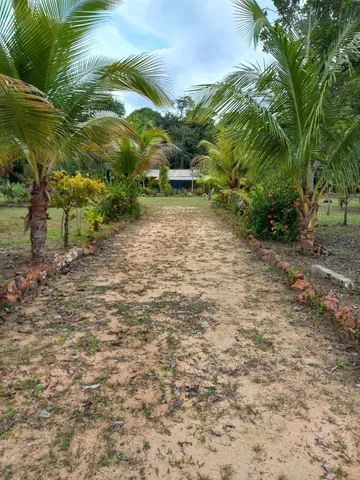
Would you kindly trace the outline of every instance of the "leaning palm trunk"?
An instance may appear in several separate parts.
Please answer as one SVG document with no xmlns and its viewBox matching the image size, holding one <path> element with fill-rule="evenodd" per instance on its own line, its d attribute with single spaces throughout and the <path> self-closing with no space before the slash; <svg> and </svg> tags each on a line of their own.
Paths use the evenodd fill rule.
<svg viewBox="0 0 360 480">
<path fill-rule="evenodd" d="M 39 264 L 45 262 L 45 247 L 47 235 L 47 230 L 48 210 L 50 197 L 48 187 L 48 182 L 46 178 L 43 178 L 39 184 L 33 184 L 31 191 L 31 197 L 29 205 L 29 211 L 26 220 L 26 229 L 30 229 L 30 234 L 32 258 L 33 264 Z"/>
</svg>

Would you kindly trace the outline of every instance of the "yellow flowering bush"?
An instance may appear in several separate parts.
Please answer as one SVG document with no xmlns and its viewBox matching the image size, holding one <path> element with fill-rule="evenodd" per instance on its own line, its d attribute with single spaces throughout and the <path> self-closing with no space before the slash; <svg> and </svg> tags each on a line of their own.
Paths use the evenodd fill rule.
<svg viewBox="0 0 360 480">
<path fill-rule="evenodd" d="M 105 184 L 101 181 L 96 179 L 92 179 L 79 173 L 74 176 L 70 176 L 67 172 L 61 171 L 53 172 L 51 183 L 52 195 L 52 205 L 57 208 L 61 208 L 64 213 L 64 245 L 67 249 L 69 242 L 69 224 L 70 214 L 72 210 L 86 207 L 99 196 L 105 192 Z"/>
</svg>

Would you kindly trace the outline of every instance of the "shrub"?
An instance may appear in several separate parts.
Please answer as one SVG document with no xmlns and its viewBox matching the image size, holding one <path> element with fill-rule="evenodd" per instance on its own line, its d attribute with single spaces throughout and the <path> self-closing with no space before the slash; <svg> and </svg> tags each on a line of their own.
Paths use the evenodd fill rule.
<svg viewBox="0 0 360 480">
<path fill-rule="evenodd" d="M 30 197 L 26 185 L 22 183 L 12 183 L 8 181 L 0 181 L 0 192 L 7 200 L 15 202 L 24 202 L 29 201 Z"/>
<path fill-rule="evenodd" d="M 159 176 L 159 180 L 158 180 L 161 193 L 166 196 L 171 194 L 172 192 L 172 188 L 170 183 L 168 173 L 169 175 L 169 166 L 165 164 L 160 165 Z"/>
<path fill-rule="evenodd" d="M 194 195 L 196 196 L 200 196 L 204 195 L 205 191 L 205 187 L 203 186 L 196 186 L 196 188 L 194 190 Z"/>
<path fill-rule="evenodd" d="M 254 236 L 259 239 L 270 239 L 287 242 L 297 240 L 300 233 L 299 215 L 295 205 L 296 200 L 298 200 L 298 195 L 292 188 L 287 186 L 271 190 L 267 190 L 260 186 L 258 186 L 252 189 L 249 198 L 249 205 L 246 209 L 242 217 L 245 228 L 249 229 Z"/>
<path fill-rule="evenodd" d="M 87 214 L 86 216 L 89 228 L 89 236 L 91 236 L 94 232 L 98 232 L 100 228 L 100 226 L 104 221 L 104 216 L 100 213 L 99 213 L 97 209 L 93 207 L 92 207 L 87 210 Z"/>
<path fill-rule="evenodd" d="M 212 202 L 216 205 L 220 206 L 229 210 L 237 216 L 242 216 L 249 204 L 248 201 L 249 194 L 244 191 L 240 190 L 237 191 L 228 189 L 224 189 L 217 193 L 212 196 Z"/>
<path fill-rule="evenodd" d="M 136 218 L 140 215 L 140 206 L 138 202 L 138 189 L 135 183 L 123 181 L 121 182 L 117 182 L 107 187 L 104 195 L 96 210 L 103 216 L 104 220 L 108 222 L 120 219 L 125 216 Z"/>
<path fill-rule="evenodd" d="M 97 197 L 103 193 L 105 188 L 103 182 L 89 178 L 80 174 L 71 177 L 67 172 L 59 171 L 53 174 L 51 183 L 52 191 L 52 205 L 63 210 L 64 214 L 64 245 L 67 249 L 69 241 L 69 226 L 70 214 L 74 209 L 86 207 Z"/>
<path fill-rule="evenodd" d="M 158 190 L 155 190 L 149 187 L 140 187 L 139 190 L 139 194 L 145 196 L 155 196 L 158 192 Z"/>
</svg>

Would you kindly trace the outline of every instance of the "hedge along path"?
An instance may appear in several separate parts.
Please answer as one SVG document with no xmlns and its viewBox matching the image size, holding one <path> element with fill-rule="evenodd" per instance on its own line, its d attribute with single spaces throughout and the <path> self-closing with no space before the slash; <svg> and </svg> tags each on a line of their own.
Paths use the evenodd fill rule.
<svg viewBox="0 0 360 480">
<path fill-rule="evenodd" d="M 354 370 L 358 356 L 350 348 L 345 355 L 335 332 L 312 312 L 296 305 L 293 293 L 284 285 L 280 276 L 258 260 L 243 241 L 235 237 L 228 225 L 204 202 L 204 206 L 152 206 L 144 216 L 115 237 L 97 256 L 81 260 L 69 275 L 53 279 L 49 287 L 30 303 L 13 314 L 1 328 L 1 403 L 0 478 L 25 479 L 212 479 L 282 479 L 297 480 L 327 478 L 359 479 L 359 420 L 360 402 Z"/>
</svg>

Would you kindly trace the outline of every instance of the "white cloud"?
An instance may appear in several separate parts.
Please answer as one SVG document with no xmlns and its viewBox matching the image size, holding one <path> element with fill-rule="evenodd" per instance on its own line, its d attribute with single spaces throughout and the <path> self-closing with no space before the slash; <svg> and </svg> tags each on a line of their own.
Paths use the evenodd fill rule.
<svg viewBox="0 0 360 480">
<path fill-rule="evenodd" d="M 174 94 L 178 96 L 194 85 L 213 82 L 220 79 L 238 64 L 257 61 L 264 57 L 262 52 L 252 50 L 247 42 L 237 30 L 231 0 L 125 0 L 124 4 L 115 12 L 109 24 L 103 27 L 97 36 L 95 52 L 119 58 L 143 51 L 151 51 L 160 55 L 173 81 Z M 144 105 L 148 105 L 147 101 L 131 94 L 123 95 L 128 110 Z M 266 8 L 272 5 L 271 0 L 262 0 L 261 4 Z"/>
</svg>

